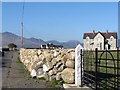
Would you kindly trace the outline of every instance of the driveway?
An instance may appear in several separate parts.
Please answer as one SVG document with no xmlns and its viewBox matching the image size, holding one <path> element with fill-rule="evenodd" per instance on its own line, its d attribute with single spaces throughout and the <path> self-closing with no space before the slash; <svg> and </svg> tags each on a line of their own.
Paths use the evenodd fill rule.
<svg viewBox="0 0 120 90">
<path fill-rule="evenodd" d="M 42 79 L 35 79 L 30 77 L 28 72 L 25 70 L 24 66 L 20 61 L 19 63 L 18 56 L 19 56 L 17 51 L 7 51 L 9 52 L 5 52 L 5 56 L 3 57 L 1 63 L 2 61 L 2 65 L 0 67 L 2 67 L 2 88 L 44 88 L 48 87 L 46 85 L 46 81 Z"/>
</svg>

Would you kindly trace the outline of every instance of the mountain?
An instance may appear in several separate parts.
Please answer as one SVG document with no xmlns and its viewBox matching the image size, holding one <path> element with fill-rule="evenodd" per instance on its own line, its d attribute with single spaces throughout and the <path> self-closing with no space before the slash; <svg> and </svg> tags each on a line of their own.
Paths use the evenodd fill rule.
<svg viewBox="0 0 120 90">
<path fill-rule="evenodd" d="M 79 44 L 84 45 L 78 41 L 74 40 L 70 40 L 70 41 L 62 43 L 62 45 L 66 48 L 74 48 Z"/>
<path fill-rule="evenodd" d="M 60 45 L 61 43 L 59 41 L 53 40 L 49 40 L 51 41 L 46 41 L 46 43 L 52 43 L 56 45 Z"/>
<path fill-rule="evenodd" d="M 8 44 L 12 42 L 17 43 L 17 41 L 20 41 L 20 37 L 12 33 L 8 32 L 3 32 L 5 33 L 0 33 L 0 37 L 2 38 L 1 41 L 2 39 L 1 43 L 2 41 L 2 46 L 6 47 Z"/>
<path fill-rule="evenodd" d="M 39 43 L 41 45 L 42 44 L 46 44 L 46 42 L 45 41 L 41 39 L 37 39 L 32 37 L 33 38 L 29 38 L 29 40 L 35 43 Z"/>
<path fill-rule="evenodd" d="M 56 45 L 63 45 L 64 48 L 74 48 L 79 44 L 84 45 L 78 41 L 74 40 L 71 40 L 67 42 L 60 42 L 55 40 L 45 41 L 41 39 L 37 39 L 33 37 L 31 38 L 25 38 L 24 36 L 23 41 L 24 42 L 23 45 L 25 48 L 38 48 L 41 46 L 39 45 L 50 43 L 52 43 Z M 2 42 L 1 40 L 2 44 L 2 47 L 8 47 L 6 46 L 10 43 L 14 43 L 19 47 L 17 48 L 21 47 L 21 37 L 12 33 L 8 32 L 2 32 L 4 33 L 0 33 L 0 37 L 2 37 Z"/>
</svg>

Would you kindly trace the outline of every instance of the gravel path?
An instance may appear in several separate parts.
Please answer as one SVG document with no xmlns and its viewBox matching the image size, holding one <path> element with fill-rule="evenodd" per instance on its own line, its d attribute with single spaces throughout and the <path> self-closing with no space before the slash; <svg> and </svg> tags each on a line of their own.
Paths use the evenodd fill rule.
<svg viewBox="0 0 120 90">
<path fill-rule="evenodd" d="M 17 51 L 12 52 L 12 51 L 8 52 L 5 52 L 5 55 L 2 59 L 2 80 L 3 78 L 2 83 L 2 87 L 5 88 L 44 88 L 48 87 L 46 85 L 46 81 L 41 79 L 40 80 L 31 78 L 28 73 L 25 69 L 23 64 L 18 61 L 18 56 L 19 56 L 17 52 Z"/>
</svg>

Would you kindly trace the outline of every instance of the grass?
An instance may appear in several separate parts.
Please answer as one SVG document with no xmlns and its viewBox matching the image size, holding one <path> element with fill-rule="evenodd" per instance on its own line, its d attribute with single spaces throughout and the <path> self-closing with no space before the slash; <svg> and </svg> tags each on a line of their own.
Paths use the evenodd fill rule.
<svg viewBox="0 0 120 90">
<path fill-rule="evenodd" d="M 22 63 L 20 60 L 19 56 L 18 59 L 17 58 L 16 63 Z"/>
<path fill-rule="evenodd" d="M 54 79 L 51 81 L 46 82 L 46 86 L 51 88 L 55 88 L 62 87 L 62 86 L 64 82 L 63 80 L 56 80 Z M 20 73 L 24 73 L 25 74 L 27 78 L 32 79 L 30 78 L 35 79 L 33 80 L 39 82 L 41 80 L 46 80 L 43 78 L 33 78 L 30 76 L 30 72 L 24 67 L 26 66 L 23 66 L 23 69 L 19 69 L 19 70 Z M 21 59 L 19 57 L 16 61 L 16 63 L 21 64 L 19 63 L 23 63 L 19 60 Z"/>
<path fill-rule="evenodd" d="M 62 87 L 62 86 L 64 82 L 63 80 L 57 80 L 53 79 L 52 81 L 47 82 L 46 86 L 47 84 L 47 87 L 55 88 Z"/>
<path fill-rule="evenodd" d="M 19 56 L 18 59 L 17 58 L 16 63 L 20 65 L 22 67 L 18 69 L 19 73 L 21 73 L 26 74 L 24 75 L 28 78 L 31 78 L 30 73 L 27 69 L 26 66 L 24 66 L 22 62 L 21 63 Z"/>
<path fill-rule="evenodd" d="M 114 67 L 118 67 L 117 64 L 120 64 L 120 58 L 117 58 L 117 53 L 115 52 L 111 52 L 112 56 L 111 57 L 110 53 L 106 52 L 108 53 L 104 52 L 106 53 L 101 54 L 103 53 L 102 52 L 98 52 L 98 64 L 97 62 L 98 66 L 99 66 L 99 65 L 104 67 L 99 71 L 102 71 L 103 72 L 105 68 L 104 66 L 111 67 L 113 67 L 114 70 Z M 92 71 L 90 70 L 95 71 L 95 67 L 96 63 L 95 58 L 95 52 L 94 51 L 90 51 L 89 53 L 89 51 L 85 51 L 84 54 L 84 63 L 85 69 L 88 71 Z M 113 73 L 112 68 L 107 68 L 109 73 L 113 74 L 111 73 Z M 118 56 L 120 57 L 120 52 Z M 100 65 L 99 63 L 100 60 Z M 100 55 L 102 54 L 102 56 Z"/>
</svg>

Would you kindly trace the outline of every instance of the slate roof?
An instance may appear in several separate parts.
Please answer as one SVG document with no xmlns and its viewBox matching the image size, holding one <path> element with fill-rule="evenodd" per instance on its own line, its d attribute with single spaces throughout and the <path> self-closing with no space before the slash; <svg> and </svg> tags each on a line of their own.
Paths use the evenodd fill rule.
<svg viewBox="0 0 120 90">
<path fill-rule="evenodd" d="M 86 39 L 87 35 L 90 39 L 94 39 L 95 36 L 99 33 L 101 33 L 102 36 L 107 39 L 111 37 L 112 36 L 117 39 L 117 32 L 99 32 L 95 33 L 92 32 L 88 33 L 84 33 L 83 39 Z"/>
</svg>

